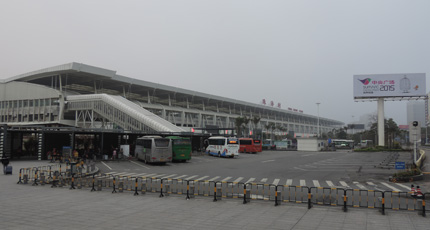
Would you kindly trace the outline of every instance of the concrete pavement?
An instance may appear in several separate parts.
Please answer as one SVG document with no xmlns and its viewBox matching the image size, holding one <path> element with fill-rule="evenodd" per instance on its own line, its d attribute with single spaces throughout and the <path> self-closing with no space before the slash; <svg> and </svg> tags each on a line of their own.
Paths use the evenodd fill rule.
<svg viewBox="0 0 430 230">
<path fill-rule="evenodd" d="M 13 176 L 0 175 L 0 229 L 75 229 L 79 228 L 94 229 L 206 229 L 372 229 L 430 229 L 430 217 L 423 217 L 414 211 L 398 211 L 386 210 L 385 216 L 375 209 L 357 208 L 349 208 L 347 212 L 342 212 L 341 207 L 321 206 L 315 205 L 312 209 L 308 209 L 306 204 L 283 203 L 275 208 L 273 202 L 263 201 L 253 201 L 245 205 L 238 199 L 224 199 L 214 203 L 210 197 L 199 197 L 186 201 L 185 196 L 175 195 L 159 198 L 157 193 L 147 193 L 143 195 L 135 196 L 129 192 L 112 194 L 111 191 L 91 192 L 88 188 L 71 190 L 67 187 L 61 188 L 52 188 L 48 185 L 42 186 L 36 186 L 17 184 L 19 168 L 42 165 L 48 165 L 43 161 L 19 161 L 10 163 L 15 167 Z"/>
</svg>

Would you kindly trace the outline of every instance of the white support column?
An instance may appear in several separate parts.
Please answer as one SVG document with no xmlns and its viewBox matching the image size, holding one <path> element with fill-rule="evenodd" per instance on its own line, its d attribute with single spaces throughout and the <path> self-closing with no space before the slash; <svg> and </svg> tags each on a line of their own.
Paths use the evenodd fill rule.
<svg viewBox="0 0 430 230">
<path fill-rule="evenodd" d="M 202 114 L 200 113 L 198 113 L 198 123 L 196 127 L 203 127 L 202 122 Z"/>
<path fill-rule="evenodd" d="M 384 128 L 385 130 L 384 121 L 384 98 L 380 98 L 379 97 L 377 106 L 378 116 L 378 145 L 381 146 L 385 146 L 385 135 Z"/>
<path fill-rule="evenodd" d="M 94 128 L 94 110 L 91 110 L 91 128 Z"/>
<path fill-rule="evenodd" d="M 78 127 L 78 118 L 79 120 L 78 114 L 78 110 L 76 110 L 75 113 L 75 127 Z"/>
<path fill-rule="evenodd" d="M 185 121 L 185 111 L 182 111 L 181 114 L 181 127 L 184 127 Z"/>
</svg>

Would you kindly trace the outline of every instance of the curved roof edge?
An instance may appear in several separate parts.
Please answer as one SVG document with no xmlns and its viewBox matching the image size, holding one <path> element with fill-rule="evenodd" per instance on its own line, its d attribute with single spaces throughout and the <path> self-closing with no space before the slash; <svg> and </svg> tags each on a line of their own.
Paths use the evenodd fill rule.
<svg viewBox="0 0 430 230">
<path fill-rule="evenodd" d="M 83 72 L 118 81 L 130 84 L 141 85 L 154 88 L 155 89 L 160 89 L 180 93 L 222 101 L 227 101 L 231 103 L 241 104 L 246 106 L 253 107 L 292 114 L 316 119 L 318 116 L 307 114 L 294 112 L 284 109 L 277 108 L 239 100 L 220 96 L 213 95 L 196 91 L 189 90 L 166 85 L 146 81 L 128 77 L 119 75 L 116 74 L 116 71 L 110 70 L 75 62 L 64 64 L 42 69 L 26 73 L 5 79 L 4 83 L 15 81 L 28 81 L 44 77 L 48 74 L 59 74 L 71 72 Z M 343 122 L 327 118 L 319 117 L 320 120 L 325 120 L 341 125 L 345 123 Z"/>
<path fill-rule="evenodd" d="M 101 68 L 80 63 L 72 62 L 70 63 L 64 64 L 46 68 L 26 73 L 5 79 L 4 78 L 4 82 L 8 82 L 20 80 L 23 81 L 29 80 L 36 79 L 43 76 L 48 73 L 57 73 L 59 74 L 63 72 L 70 72 L 68 71 L 77 72 L 83 72 L 97 75 L 109 78 L 112 78 L 116 76 L 116 71 Z"/>
</svg>

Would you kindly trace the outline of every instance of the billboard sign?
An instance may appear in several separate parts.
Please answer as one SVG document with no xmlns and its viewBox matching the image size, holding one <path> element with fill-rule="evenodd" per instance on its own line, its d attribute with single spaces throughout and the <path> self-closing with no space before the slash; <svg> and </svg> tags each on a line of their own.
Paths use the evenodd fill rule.
<svg viewBox="0 0 430 230">
<path fill-rule="evenodd" d="M 353 75 L 353 83 L 354 99 L 367 98 L 390 97 L 415 97 L 426 96 L 426 78 L 425 73 L 411 73 L 407 74 L 385 74 L 363 75 Z"/>
</svg>

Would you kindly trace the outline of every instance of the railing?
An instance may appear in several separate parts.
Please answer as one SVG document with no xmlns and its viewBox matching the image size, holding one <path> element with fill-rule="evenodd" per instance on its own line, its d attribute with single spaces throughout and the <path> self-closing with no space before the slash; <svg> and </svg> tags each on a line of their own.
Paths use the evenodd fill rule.
<svg viewBox="0 0 430 230">
<path fill-rule="evenodd" d="M 252 183 L 226 182 L 228 181 L 188 180 L 159 177 L 149 177 L 117 176 L 105 174 L 72 173 L 70 168 L 63 169 L 61 164 L 20 169 L 18 184 L 32 184 L 33 186 L 51 184 L 51 188 L 60 187 L 68 187 L 72 189 L 89 188 L 91 192 L 106 190 L 116 193 L 131 193 L 135 195 L 150 193 L 159 193 L 160 198 L 171 194 L 184 195 L 187 200 L 197 196 L 212 197 L 214 202 L 224 199 L 242 199 L 244 204 L 257 200 L 274 202 L 275 206 L 285 203 L 292 203 L 307 204 L 309 210 L 314 205 L 340 206 L 345 212 L 350 208 L 364 208 L 379 209 L 383 215 L 387 209 L 395 210 L 418 211 L 423 217 L 430 210 L 430 206 L 426 204 L 426 198 L 430 198 L 430 193 L 426 193 L 419 197 L 414 196 L 411 192 L 368 190 L 322 187 L 314 187 Z"/>
<path fill-rule="evenodd" d="M 163 132 L 183 132 L 184 130 L 132 102 L 120 96 L 115 96 L 104 94 L 94 94 L 90 95 L 75 95 L 67 97 L 68 106 L 68 110 L 78 111 L 79 110 L 91 110 L 117 124 L 127 130 L 139 130 Z"/>
</svg>

